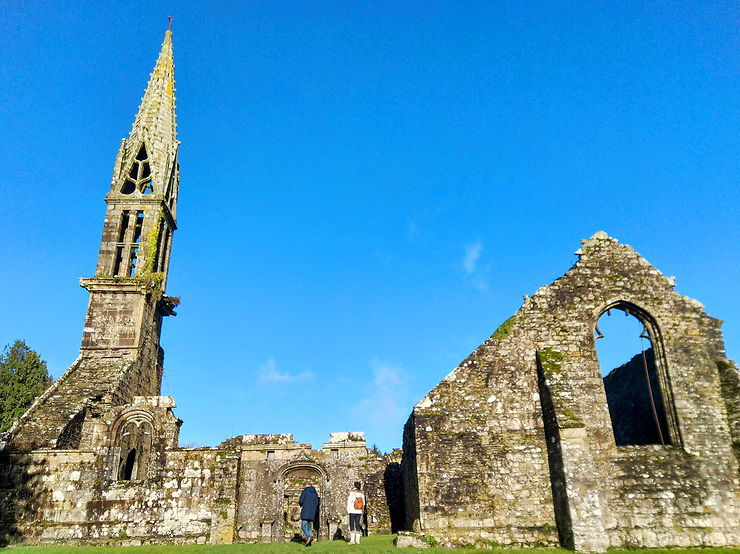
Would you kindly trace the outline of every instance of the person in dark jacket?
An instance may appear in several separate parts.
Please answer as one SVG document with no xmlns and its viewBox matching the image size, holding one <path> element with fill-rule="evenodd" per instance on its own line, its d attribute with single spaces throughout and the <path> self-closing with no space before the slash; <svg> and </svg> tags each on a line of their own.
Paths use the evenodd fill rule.
<svg viewBox="0 0 740 554">
<path fill-rule="evenodd" d="M 313 522 L 316 516 L 317 508 L 318 510 L 319 498 L 317 492 L 313 485 L 309 484 L 302 492 L 299 500 L 299 504 L 301 507 L 301 528 L 306 538 L 306 546 L 311 546 L 312 540 L 313 540 L 312 533 Z"/>
</svg>

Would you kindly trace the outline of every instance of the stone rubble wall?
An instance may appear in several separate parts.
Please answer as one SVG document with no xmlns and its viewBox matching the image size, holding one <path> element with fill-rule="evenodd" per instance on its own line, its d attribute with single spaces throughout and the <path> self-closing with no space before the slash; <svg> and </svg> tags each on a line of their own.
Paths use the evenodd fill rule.
<svg viewBox="0 0 740 554">
<path fill-rule="evenodd" d="M 618 446 L 623 444 L 631 445 L 658 444 L 670 435 L 667 424 L 659 380 L 656 372 L 650 369 L 654 363 L 653 348 L 648 348 L 645 352 L 636 354 L 630 361 L 611 371 L 603 380 L 615 441 Z M 646 385 L 645 366 L 647 366 L 650 380 L 650 390 Z M 653 391 L 652 402 L 649 391 Z M 653 414 L 653 404 L 656 410 Z"/>
<path fill-rule="evenodd" d="M 367 496 L 365 524 L 369 533 L 390 533 L 391 519 L 382 476 L 389 462 L 367 449 L 360 433 L 333 440 L 318 451 L 292 441 L 292 435 L 248 435 L 230 439 L 217 448 L 181 449 L 176 446 L 179 421 L 171 413 L 174 403 L 169 397 L 135 397 L 133 405 L 115 408 L 98 419 L 89 433 L 96 446 L 90 450 L 38 450 L 26 453 L 7 451 L 0 454 L 0 536 L 30 544 L 73 543 L 105 544 L 270 542 L 283 540 L 284 480 L 295 470 L 313 469 L 324 478 L 317 482 L 322 505 L 318 527 L 318 539 L 349 537 L 346 499 L 356 480 L 362 482 Z M 145 453 L 148 462 L 145 480 L 120 480 L 118 469 L 123 454 L 117 443 L 120 432 L 128 420 L 151 420 L 156 431 L 151 450 Z"/>
<path fill-rule="evenodd" d="M 511 345 L 498 359 L 489 347 L 479 348 L 415 407 L 413 414 L 420 529 L 433 534 L 442 544 L 459 545 L 473 542 L 483 545 L 556 545 L 558 541 L 553 511 L 545 438 L 537 389 L 537 375 L 533 366 L 529 372 L 521 371 L 527 352 Z M 411 444 L 404 441 L 404 453 L 410 450 Z M 490 368 L 488 374 L 481 368 Z"/>
<path fill-rule="evenodd" d="M 636 252 L 599 232 L 578 251 L 580 259 L 565 276 L 526 299 L 522 309 L 415 406 L 403 446 L 409 465 L 406 475 L 417 473 L 419 516 L 422 529 L 447 543 L 497 543 L 532 546 L 557 540 L 576 550 L 604 551 L 608 546 L 740 545 L 738 467 L 728 421 L 728 406 L 735 406 L 728 383 L 738 381 L 736 372 L 724 379 L 728 393 L 723 396 L 717 362 L 725 357 L 719 321 L 707 316 L 698 302 L 675 293 L 673 280 L 663 276 Z M 594 343 L 594 330 L 598 317 L 610 306 L 629 310 L 646 324 L 656 351 L 660 385 L 670 421 L 672 446 L 616 446 Z"/>
<path fill-rule="evenodd" d="M 237 519 L 238 539 L 248 541 L 265 540 L 284 541 L 285 526 L 283 501 L 285 482 L 294 471 L 307 470 L 314 474 L 314 484 L 320 497 L 320 512 L 317 524 L 319 539 L 349 537 L 349 523 L 346 507 L 346 501 L 355 481 L 361 482 L 367 499 L 365 524 L 369 533 L 390 532 L 391 524 L 383 477 L 387 463 L 365 447 L 364 437 L 359 433 L 347 440 L 337 439 L 323 445 L 322 450 L 311 450 L 309 445 L 293 443 L 291 435 L 276 435 L 250 436 L 239 445 L 239 437 L 223 443 L 241 449 L 241 470 Z"/>
<path fill-rule="evenodd" d="M 118 543 L 122 544 L 219 542 L 224 535 L 220 525 L 221 510 L 217 509 L 226 498 L 233 503 L 238 459 L 225 452 L 210 450 L 190 450 L 170 451 L 166 452 L 166 467 L 145 481 L 114 481 L 110 479 L 110 469 L 102 465 L 108 453 L 50 450 L 21 454 L 7 454 L 0 458 L 0 469 L 5 488 L 0 489 L 3 529 L 10 535 L 22 536 L 24 542 L 32 544 L 73 542 L 78 543 Z"/>
<path fill-rule="evenodd" d="M 725 403 L 732 440 L 732 446 L 736 458 L 740 463 L 740 371 L 734 362 L 725 358 L 719 358 L 715 360 L 718 369 L 721 385 L 722 396 Z"/>
</svg>

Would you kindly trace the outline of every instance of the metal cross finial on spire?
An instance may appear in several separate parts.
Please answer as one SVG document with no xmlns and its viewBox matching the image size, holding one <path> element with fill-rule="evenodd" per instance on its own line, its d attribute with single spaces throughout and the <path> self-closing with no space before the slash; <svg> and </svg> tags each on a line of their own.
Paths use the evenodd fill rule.
<svg viewBox="0 0 740 554">
<path fill-rule="evenodd" d="M 169 24 L 169 29 L 171 32 L 172 28 L 172 16 L 170 16 L 172 15 L 168 16 Z"/>
</svg>

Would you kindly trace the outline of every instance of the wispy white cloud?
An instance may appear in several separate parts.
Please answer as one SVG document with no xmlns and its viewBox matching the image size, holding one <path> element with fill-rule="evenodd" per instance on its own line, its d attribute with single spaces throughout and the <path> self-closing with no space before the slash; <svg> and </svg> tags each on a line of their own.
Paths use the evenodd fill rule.
<svg viewBox="0 0 740 554">
<path fill-rule="evenodd" d="M 463 268 L 468 275 L 470 275 L 474 272 L 482 250 L 482 244 L 479 239 L 477 242 L 471 245 L 467 245 L 465 248 L 465 253 L 462 264 Z"/>
<path fill-rule="evenodd" d="M 260 366 L 259 381 L 263 383 L 280 384 L 311 380 L 314 376 L 312 372 L 306 370 L 300 373 L 282 372 L 278 370 L 276 362 L 274 358 L 270 358 L 265 363 Z"/>
<path fill-rule="evenodd" d="M 488 291 L 488 287 L 487 283 L 484 279 L 480 277 L 477 277 L 472 280 L 472 284 L 478 291 L 482 292 L 486 292 Z"/>
<path fill-rule="evenodd" d="M 354 416 L 369 422 L 374 428 L 381 428 L 389 424 L 396 424 L 403 421 L 408 414 L 409 406 L 406 400 L 406 376 L 401 366 L 384 361 L 374 360 L 371 365 L 373 373 L 373 383 L 367 387 L 367 394 L 356 406 Z"/>
</svg>

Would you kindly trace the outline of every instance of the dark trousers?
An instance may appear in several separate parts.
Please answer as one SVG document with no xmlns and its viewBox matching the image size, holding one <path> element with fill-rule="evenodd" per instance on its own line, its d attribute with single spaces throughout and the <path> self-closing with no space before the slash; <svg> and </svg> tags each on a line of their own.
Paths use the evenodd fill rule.
<svg viewBox="0 0 740 554">
<path fill-rule="evenodd" d="M 350 530 L 353 531 L 361 531 L 360 522 L 362 514 L 349 513 L 350 523 Z"/>
</svg>

